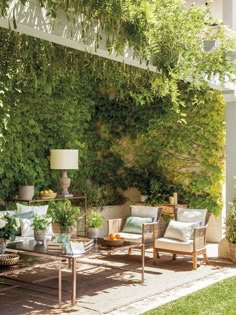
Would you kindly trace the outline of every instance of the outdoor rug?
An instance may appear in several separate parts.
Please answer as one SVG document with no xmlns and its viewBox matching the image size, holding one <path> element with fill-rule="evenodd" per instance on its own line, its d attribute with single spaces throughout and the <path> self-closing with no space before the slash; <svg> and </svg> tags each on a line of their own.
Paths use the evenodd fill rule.
<svg viewBox="0 0 236 315">
<path fill-rule="evenodd" d="M 140 283 L 141 275 L 141 264 L 139 252 L 135 252 L 131 256 L 123 253 L 114 254 L 110 257 L 97 254 L 89 258 L 85 257 L 80 259 L 77 263 L 77 301 L 76 305 L 72 307 L 70 303 L 70 292 L 72 281 L 71 273 L 66 262 L 63 264 L 63 281 L 62 285 L 63 293 L 63 305 L 62 310 L 58 309 L 57 300 L 58 293 L 57 289 L 58 285 L 56 263 L 51 261 L 42 261 L 33 268 L 22 269 L 7 276 L 12 278 L 0 277 L 0 315 L 7 315 L 32 314 L 68 314 L 89 315 L 108 314 L 114 310 L 151 296 L 170 290 L 217 273 L 223 268 L 229 268 L 214 264 L 206 265 L 200 264 L 197 271 L 193 271 L 191 259 L 178 257 L 176 261 L 171 261 L 171 256 L 166 255 L 162 255 L 155 266 L 150 256 L 145 259 L 145 280 L 143 284 Z"/>
</svg>

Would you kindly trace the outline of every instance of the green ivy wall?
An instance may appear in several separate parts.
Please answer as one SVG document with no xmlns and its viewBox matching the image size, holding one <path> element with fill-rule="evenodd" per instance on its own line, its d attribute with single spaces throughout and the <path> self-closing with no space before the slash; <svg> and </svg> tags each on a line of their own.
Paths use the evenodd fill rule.
<svg viewBox="0 0 236 315">
<path fill-rule="evenodd" d="M 18 184 L 34 183 L 37 191 L 48 187 L 58 190 L 58 172 L 49 170 L 49 149 L 54 148 L 78 148 L 80 153 L 80 167 L 78 172 L 70 172 L 74 192 L 91 194 L 91 203 L 106 202 L 114 203 L 113 189 L 133 187 L 148 191 L 152 203 L 163 201 L 174 191 L 178 191 L 180 201 L 189 203 L 190 206 L 205 207 L 217 214 L 221 211 L 222 201 L 221 194 L 224 160 L 224 117 L 225 105 L 220 94 L 211 90 L 205 85 L 196 86 L 192 84 L 177 81 L 178 93 L 178 107 L 172 91 L 175 87 L 158 75 L 79 52 L 12 32 L 1 30 L 0 73 L 0 199 L 10 198 L 18 194 Z"/>
</svg>

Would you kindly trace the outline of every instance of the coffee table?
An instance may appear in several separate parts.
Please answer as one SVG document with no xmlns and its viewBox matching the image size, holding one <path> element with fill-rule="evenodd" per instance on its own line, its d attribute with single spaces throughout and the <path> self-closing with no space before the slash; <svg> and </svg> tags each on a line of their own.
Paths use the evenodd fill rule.
<svg viewBox="0 0 236 315">
<path fill-rule="evenodd" d="M 71 303 L 73 306 L 76 302 L 76 261 L 87 264 L 88 262 L 84 262 L 78 258 L 87 257 L 92 257 L 92 254 L 97 253 L 95 254 L 109 255 L 109 256 L 118 251 L 128 250 L 129 251 L 133 248 L 141 250 L 141 284 L 144 280 L 144 265 L 145 249 L 144 244 L 139 244 L 125 243 L 118 247 L 104 247 L 99 245 L 91 249 L 83 254 L 77 254 L 73 255 L 57 252 L 48 252 L 47 246 L 39 245 L 32 239 L 30 240 L 8 243 L 7 247 L 7 251 L 19 253 L 29 254 L 29 255 L 53 257 L 57 261 L 58 277 L 58 304 L 60 308 L 62 304 L 62 270 L 61 266 L 62 264 L 62 260 L 68 260 L 71 271 L 72 278 Z M 91 262 L 92 265 L 103 265 L 105 264 L 100 264 Z"/>
</svg>

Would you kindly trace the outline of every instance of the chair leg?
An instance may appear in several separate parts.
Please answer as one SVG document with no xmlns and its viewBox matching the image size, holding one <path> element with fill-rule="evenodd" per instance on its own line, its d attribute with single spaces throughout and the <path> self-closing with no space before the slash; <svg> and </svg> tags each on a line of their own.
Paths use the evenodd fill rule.
<svg viewBox="0 0 236 315">
<path fill-rule="evenodd" d="M 172 260 L 176 260 L 176 254 L 173 254 L 172 259 Z"/>
<path fill-rule="evenodd" d="M 209 264 L 209 262 L 206 251 L 205 250 L 203 254 L 204 260 L 204 262 L 207 264 Z"/>
<path fill-rule="evenodd" d="M 197 270 L 197 254 L 195 253 L 193 253 L 193 270 Z"/>
<path fill-rule="evenodd" d="M 153 262 L 154 264 L 157 260 L 157 258 L 160 258 L 158 250 L 155 248 L 153 248 Z"/>
<path fill-rule="evenodd" d="M 131 255 L 132 251 L 132 249 L 130 247 L 128 250 L 128 255 Z"/>
</svg>

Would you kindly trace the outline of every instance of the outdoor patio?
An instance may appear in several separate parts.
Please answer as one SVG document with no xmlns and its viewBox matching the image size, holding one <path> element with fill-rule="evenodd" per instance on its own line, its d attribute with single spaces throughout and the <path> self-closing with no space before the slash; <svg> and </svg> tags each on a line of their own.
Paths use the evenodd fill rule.
<svg viewBox="0 0 236 315">
<path fill-rule="evenodd" d="M 71 275 L 65 264 L 63 271 L 63 309 L 57 309 L 57 273 L 54 262 L 29 258 L 24 262 L 29 266 L 33 261 L 38 266 L 30 269 L 23 269 L 17 273 L 12 273 L 11 280 L 4 278 L 0 278 L 0 296 L 1 314 L 11 315 L 22 314 L 76 314 L 87 315 L 110 314 L 114 315 L 123 314 L 140 314 L 152 308 L 207 286 L 222 279 L 236 275 L 236 268 L 231 262 L 217 258 L 218 244 L 208 244 L 209 265 L 204 265 L 200 259 L 197 271 L 193 271 L 191 259 L 178 257 L 176 261 L 172 261 L 170 255 L 162 255 L 156 266 L 152 264 L 151 251 L 148 251 L 145 266 L 145 284 L 140 284 L 140 256 L 137 251 L 132 256 L 116 254 L 109 258 L 103 258 L 99 255 L 89 260 L 85 258 L 81 259 L 82 264 L 77 263 L 80 270 L 77 274 L 77 304 L 72 307 L 70 303 L 70 292 L 67 291 L 71 284 Z"/>
</svg>

